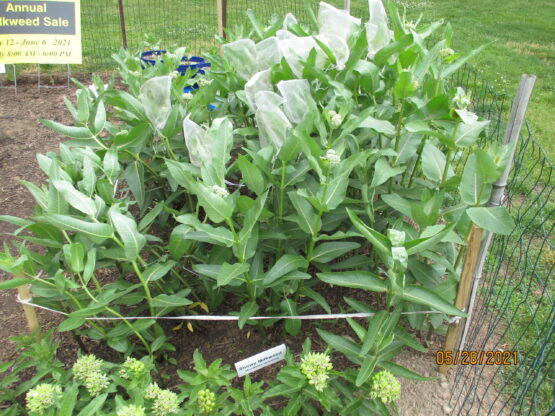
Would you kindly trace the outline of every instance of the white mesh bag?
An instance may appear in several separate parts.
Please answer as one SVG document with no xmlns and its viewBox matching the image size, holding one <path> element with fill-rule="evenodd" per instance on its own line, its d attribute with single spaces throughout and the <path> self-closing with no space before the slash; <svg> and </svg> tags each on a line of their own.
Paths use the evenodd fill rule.
<svg viewBox="0 0 555 416">
<path fill-rule="evenodd" d="M 287 30 L 290 25 L 293 25 L 298 23 L 298 21 L 294 15 L 290 13 L 287 13 L 284 19 L 283 25 L 283 29 Z"/>
<path fill-rule="evenodd" d="M 205 129 L 189 119 L 187 116 L 183 121 L 183 131 L 185 143 L 189 153 L 190 162 L 197 167 L 210 164 L 212 160 L 210 149 L 211 147 L 210 139 Z"/>
<path fill-rule="evenodd" d="M 375 55 L 380 49 L 389 44 L 393 36 L 392 32 L 388 29 L 388 21 L 386 13 L 381 0 L 369 0 L 369 5 L 370 19 L 366 25 L 368 45 L 368 56 L 373 59 Z"/>
<path fill-rule="evenodd" d="M 333 35 L 341 39 L 346 43 L 351 35 L 355 32 L 357 28 L 360 24 L 361 20 L 350 15 L 347 11 L 338 9 L 325 2 L 321 2 L 317 19 L 319 28 L 319 34 L 329 36 Z"/>
<path fill-rule="evenodd" d="M 240 39 L 224 45 L 222 47 L 224 58 L 227 59 L 240 77 L 245 80 L 249 80 L 257 71 L 258 65 L 257 67 L 256 48 L 255 43 L 250 39 Z"/>
<path fill-rule="evenodd" d="M 274 36 L 263 40 L 256 44 L 256 52 L 257 68 L 261 71 L 269 68 L 281 61 L 282 55 L 278 43 L 278 38 Z"/>
<path fill-rule="evenodd" d="M 256 121 L 260 131 L 261 145 L 263 146 L 268 142 L 272 143 L 278 152 L 281 148 L 289 131 L 292 126 L 288 119 L 278 105 L 284 100 L 278 95 L 268 91 L 257 92 L 255 98 L 257 109 L 255 115 Z"/>
<path fill-rule="evenodd" d="M 257 107 L 256 106 L 255 97 L 258 92 L 265 91 L 272 91 L 273 89 L 270 78 L 271 69 L 266 69 L 266 70 L 258 72 L 254 75 L 251 78 L 245 85 L 245 94 L 251 111 L 255 112 Z"/>
<path fill-rule="evenodd" d="M 310 86 L 308 81 L 304 79 L 300 79 L 296 80 L 292 80 L 280 81 L 277 85 L 277 87 L 284 99 L 284 103 L 283 105 L 285 114 L 292 123 L 297 124 L 301 122 L 305 118 L 307 114 L 316 109 L 316 104 L 311 95 Z"/>
<path fill-rule="evenodd" d="M 303 65 L 300 61 L 307 59 L 312 49 L 316 49 L 318 55 L 316 61 L 316 65 L 322 68 L 326 60 L 326 56 L 316 42 L 313 37 L 294 37 L 294 38 L 279 40 L 279 46 L 282 54 L 289 65 L 294 75 L 299 78 L 302 78 Z"/>
<path fill-rule="evenodd" d="M 315 37 L 329 48 L 335 57 L 336 63 L 338 69 L 343 69 L 349 57 L 350 51 L 347 44 L 344 40 L 337 36 L 333 35 L 326 35 L 320 34 Z"/>
<path fill-rule="evenodd" d="M 139 98 L 145 110 L 146 115 L 158 131 L 164 127 L 171 111 L 171 76 L 161 76 L 149 79 L 141 86 Z"/>
</svg>

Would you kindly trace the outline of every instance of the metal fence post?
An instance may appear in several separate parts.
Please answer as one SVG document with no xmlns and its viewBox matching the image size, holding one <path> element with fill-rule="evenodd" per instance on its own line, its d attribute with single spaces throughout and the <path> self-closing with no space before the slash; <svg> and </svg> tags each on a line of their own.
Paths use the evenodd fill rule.
<svg viewBox="0 0 555 416">
<path fill-rule="evenodd" d="M 123 0 L 118 0 L 120 22 L 121 29 L 123 46 L 126 50 L 128 46 L 127 42 L 127 38 L 125 20 L 125 16 L 124 9 Z"/>
<path fill-rule="evenodd" d="M 493 184 L 493 188 L 488 205 L 491 206 L 498 206 L 502 205 L 507 181 L 512 165 L 517 143 L 524 120 L 526 110 L 536 78 L 534 75 L 523 74 L 520 83 L 518 91 L 514 101 L 505 134 L 504 139 L 504 144 L 514 143 L 513 151 L 509 158 L 504 172 L 498 181 Z M 477 264 L 473 275 L 472 292 L 467 306 L 468 316 L 465 321 L 464 330 L 458 347 L 458 351 L 464 349 L 468 333 L 475 301 L 477 291 L 481 278 L 487 254 L 493 235 L 492 233 L 488 231 L 481 245 Z"/>
<path fill-rule="evenodd" d="M 344 10 L 345 10 L 349 12 L 350 12 L 351 8 L 351 0 L 344 0 Z"/>
</svg>

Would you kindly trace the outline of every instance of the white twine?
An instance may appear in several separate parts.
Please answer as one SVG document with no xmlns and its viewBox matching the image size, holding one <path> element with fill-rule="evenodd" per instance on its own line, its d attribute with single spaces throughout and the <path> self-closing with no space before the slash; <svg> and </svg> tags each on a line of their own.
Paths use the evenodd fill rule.
<svg viewBox="0 0 555 416">
<path fill-rule="evenodd" d="M 220 315 L 187 315 L 183 316 L 160 316 L 156 317 L 148 316 L 122 317 L 88 317 L 83 319 L 87 320 L 106 321 L 129 320 L 140 320 L 144 319 L 165 320 L 184 320 L 207 321 L 238 321 L 240 316 Z M 298 320 L 327 320 L 336 319 L 359 318 L 373 317 L 377 313 L 340 313 L 338 314 L 321 314 L 303 315 L 281 316 L 254 316 L 247 319 L 252 320 L 291 319 Z M 22 300 L 18 294 L 17 299 L 20 304 L 31 306 L 40 309 L 67 316 L 68 313 L 32 303 L 30 299 Z M 402 315 L 436 314 L 440 314 L 443 312 L 435 311 L 414 311 L 412 312 L 401 312 Z M 459 316 L 453 319 L 460 319 Z"/>
</svg>

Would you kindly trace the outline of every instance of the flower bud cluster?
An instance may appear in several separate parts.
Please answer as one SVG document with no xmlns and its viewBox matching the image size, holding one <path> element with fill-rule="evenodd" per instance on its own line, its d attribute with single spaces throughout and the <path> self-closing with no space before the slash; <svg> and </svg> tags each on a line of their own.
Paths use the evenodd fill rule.
<svg viewBox="0 0 555 416">
<path fill-rule="evenodd" d="M 329 355 L 322 353 L 314 353 L 310 352 L 301 359 L 301 372 L 307 377 L 309 384 L 313 385 L 316 390 L 322 392 L 327 385 L 327 381 L 329 378 L 328 372 L 333 369 Z"/>
<path fill-rule="evenodd" d="M 55 405 L 62 397 L 62 392 L 60 386 L 43 383 L 28 391 L 26 398 L 26 408 L 32 413 L 42 414 L 46 410 Z"/>
<path fill-rule="evenodd" d="M 471 93 L 466 93 L 463 88 L 459 87 L 458 86 L 457 91 L 457 92 L 453 100 L 454 105 L 458 109 L 466 109 L 471 103 Z"/>
<path fill-rule="evenodd" d="M 223 198 L 227 197 L 229 194 L 229 193 L 225 187 L 222 187 L 217 185 L 213 185 L 211 188 L 212 192 L 217 195 Z"/>
<path fill-rule="evenodd" d="M 440 50 L 440 56 L 444 59 L 445 59 L 451 56 L 455 53 L 453 49 L 449 48 L 444 48 Z"/>
<path fill-rule="evenodd" d="M 393 374 L 386 370 L 384 370 L 375 374 L 372 379 L 372 390 L 370 393 L 370 397 L 374 399 L 379 398 L 383 403 L 387 403 L 396 400 L 400 398 L 401 388 L 400 384 L 397 378 L 394 377 Z"/>
<path fill-rule="evenodd" d="M 211 413 L 215 409 L 216 403 L 216 396 L 213 392 L 208 389 L 205 389 L 198 392 L 198 400 L 202 413 Z"/>
<path fill-rule="evenodd" d="M 333 168 L 333 167 L 337 166 L 341 162 L 341 158 L 334 149 L 331 149 L 327 150 L 326 154 L 323 158 L 323 159 L 328 161 L 329 162 L 329 166 Z"/>
<path fill-rule="evenodd" d="M 109 383 L 108 377 L 102 373 L 101 368 L 104 362 L 91 354 L 79 358 L 74 365 L 72 369 L 76 379 L 83 384 L 92 396 L 95 396 L 108 387 Z"/>
<path fill-rule="evenodd" d="M 328 114 L 330 119 L 330 125 L 332 129 L 336 129 L 340 127 L 343 121 L 343 117 L 335 111 L 331 110 Z"/>
<path fill-rule="evenodd" d="M 210 79 L 210 80 L 204 77 L 201 77 L 198 81 L 198 85 L 201 87 L 207 86 L 211 84 L 213 80 Z"/>
<path fill-rule="evenodd" d="M 146 373 L 146 367 L 144 363 L 134 358 L 127 357 L 120 370 L 120 376 L 125 379 L 138 379 Z"/>
<path fill-rule="evenodd" d="M 153 404 L 152 409 L 153 414 L 157 416 L 164 416 L 172 414 L 176 414 L 178 412 L 179 404 L 178 398 L 176 394 L 168 390 L 162 389 L 155 383 L 151 383 L 145 391 L 145 398 L 150 400 L 154 400 Z"/>
<path fill-rule="evenodd" d="M 117 412 L 117 416 L 145 416 L 145 410 L 142 406 L 129 405 L 121 409 Z"/>
<path fill-rule="evenodd" d="M 186 100 L 192 100 L 194 96 L 193 95 L 191 92 L 184 92 L 182 95 L 182 97 Z"/>
</svg>

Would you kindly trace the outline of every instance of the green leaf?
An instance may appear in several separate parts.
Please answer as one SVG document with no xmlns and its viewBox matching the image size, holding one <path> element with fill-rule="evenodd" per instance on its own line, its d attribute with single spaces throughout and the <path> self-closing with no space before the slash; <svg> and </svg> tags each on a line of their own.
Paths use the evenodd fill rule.
<svg viewBox="0 0 555 416">
<path fill-rule="evenodd" d="M 369 379 L 372 374 L 377 363 L 377 357 L 373 355 L 368 355 L 364 360 L 358 372 L 357 377 L 355 383 L 357 387 L 361 386 Z"/>
<path fill-rule="evenodd" d="M 391 207 L 407 217 L 411 217 L 411 207 L 412 205 L 410 201 L 401 197 L 395 193 L 393 194 L 387 194 L 381 195 L 381 199 L 387 204 Z"/>
<path fill-rule="evenodd" d="M 492 185 L 485 183 L 480 174 L 478 169 L 476 156 L 473 154 L 468 158 L 463 171 L 461 182 L 459 186 L 459 190 L 462 201 L 468 205 L 482 205 L 488 201 L 491 193 Z"/>
<path fill-rule="evenodd" d="M 93 200 L 77 190 L 68 182 L 61 180 L 52 180 L 52 182 L 57 191 L 61 193 L 65 200 L 73 207 L 89 216 L 94 217 L 96 213 L 96 206 Z"/>
<path fill-rule="evenodd" d="M 244 156 L 240 155 L 237 160 L 237 163 L 241 172 L 243 181 L 247 184 L 248 188 L 253 191 L 258 195 L 261 195 L 264 191 L 264 179 L 262 173 L 257 166 L 252 163 Z"/>
<path fill-rule="evenodd" d="M 357 364 L 361 364 L 360 355 L 360 347 L 353 342 L 343 337 L 335 335 L 320 329 L 316 329 L 321 338 L 330 346 L 336 350 L 344 354 L 350 360 Z"/>
<path fill-rule="evenodd" d="M 438 377 L 424 377 L 404 367 L 389 361 L 384 361 L 379 363 L 379 367 L 380 367 L 391 372 L 393 375 L 407 379 L 419 381 L 429 381 L 438 379 Z"/>
<path fill-rule="evenodd" d="M 0 283 L 0 290 L 4 290 L 16 288 L 33 282 L 32 279 L 22 278 L 13 278 L 8 280 L 2 281 Z M 0 269 L 8 272 L 10 271 L 2 267 L 1 256 L 0 259 Z"/>
<path fill-rule="evenodd" d="M 395 135 L 395 127 L 389 121 L 376 119 L 369 115 L 368 114 L 359 124 L 358 128 L 368 128 L 373 130 L 378 133 L 386 135 L 391 136 Z"/>
<path fill-rule="evenodd" d="M 67 264 L 69 264 L 71 270 L 76 273 L 79 273 L 84 270 L 84 259 L 85 253 L 83 245 L 80 243 L 73 243 L 71 244 L 66 244 L 63 246 L 63 250 L 65 258 Z"/>
<path fill-rule="evenodd" d="M 300 332 L 301 328 L 301 320 L 295 319 L 286 319 L 284 325 L 286 330 L 289 335 L 296 336 Z M 287 316 L 297 316 L 297 305 L 292 299 L 286 298 L 281 303 L 281 308 Z"/>
<path fill-rule="evenodd" d="M 475 207 L 473 208 L 468 208 L 466 212 L 472 221 L 478 226 L 486 230 L 497 234 L 506 235 L 510 235 L 515 227 L 515 224 L 513 219 L 505 207 Z"/>
<path fill-rule="evenodd" d="M 90 115 L 89 102 L 89 96 L 86 90 L 80 90 L 76 92 L 78 96 L 77 105 L 77 110 L 79 121 L 83 123 L 87 123 Z"/>
<path fill-rule="evenodd" d="M 102 223 L 91 223 L 78 218 L 67 215 L 51 214 L 47 214 L 42 216 L 36 217 L 37 220 L 43 220 L 61 229 L 83 233 L 91 237 L 94 237 L 98 239 L 106 239 L 113 236 L 114 230 L 110 225 Z"/>
<path fill-rule="evenodd" d="M 88 403 L 88 405 L 76 415 L 79 416 L 91 416 L 96 415 L 99 410 L 101 409 L 105 402 L 108 396 L 108 394 L 106 393 L 99 396 L 98 396 Z"/>
<path fill-rule="evenodd" d="M 103 161 L 103 169 L 106 176 L 112 180 L 116 179 L 120 172 L 120 166 L 118 158 L 118 151 L 117 147 L 111 147 L 105 154 Z"/>
<path fill-rule="evenodd" d="M 331 314 L 331 309 L 328 303 L 324 297 L 315 291 L 305 286 L 301 288 L 299 293 L 311 299 L 315 302 L 327 312 L 325 313 Z"/>
<path fill-rule="evenodd" d="M 242 329 L 250 317 L 254 316 L 258 311 L 259 307 L 256 303 L 257 302 L 248 302 L 240 309 L 239 318 L 238 324 L 240 329 Z"/>
<path fill-rule="evenodd" d="M 66 389 L 63 393 L 63 397 L 58 415 L 59 416 L 72 416 L 77 398 L 79 390 L 79 386 L 77 384 L 73 384 L 69 389 Z"/>
<path fill-rule="evenodd" d="M 317 215 L 312 207 L 309 202 L 299 195 L 294 191 L 289 191 L 288 195 L 298 215 L 298 223 L 300 228 L 306 233 L 310 235 L 316 235 L 319 230 L 317 219 Z"/>
<path fill-rule="evenodd" d="M 425 237 L 410 241 L 405 243 L 405 247 L 407 250 L 407 254 L 410 255 L 416 254 L 428 249 L 434 246 L 438 243 L 452 231 L 456 224 L 457 223 L 453 223 L 445 226 L 441 225 L 433 226 L 435 231 L 436 227 L 438 231 L 429 237 Z M 431 227 L 429 227 L 425 230 L 427 230 Z"/>
<path fill-rule="evenodd" d="M 411 285 L 407 285 L 402 294 L 398 294 L 401 299 L 428 306 L 435 310 L 451 315 L 465 317 L 468 315 L 461 311 L 431 290 L 421 286 Z"/>
<path fill-rule="evenodd" d="M 387 315 L 386 311 L 381 310 L 376 315 L 368 319 L 370 320 L 369 326 L 362 344 L 361 351 L 361 355 L 366 355 L 372 349 L 374 345 L 380 330 L 384 322 Z"/>
<path fill-rule="evenodd" d="M 250 265 L 246 263 L 236 263 L 231 265 L 224 261 L 218 273 L 217 278 L 217 286 L 224 286 L 230 283 L 234 279 L 240 276 L 249 271 Z"/>
<path fill-rule="evenodd" d="M 377 66 L 381 66 L 387 63 L 390 57 L 395 54 L 399 54 L 407 48 L 413 45 L 413 34 L 408 34 L 380 49 L 376 54 L 374 58 L 374 62 Z"/>
<path fill-rule="evenodd" d="M 152 281 L 156 281 L 165 276 L 177 263 L 173 260 L 169 260 L 166 262 L 161 262 L 159 261 L 148 267 L 143 273 L 143 277 L 147 283 Z"/>
<path fill-rule="evenodd" d="M 43 119 L 39 119 L 41 123 L 47 127 L 52 129 L 65 136 L 77 139 L 89 139 L 94 137 L 92 133 L 89 129 L 85 127 L 81 127 L 67 126 L 57 122 Z"/>
<path fill-rule="evenodd" d="M 141 220 L 138 226 L 139 230 L 143 231 L 147 229 L 150 225 L 158 216 L 163 210 L 165 206 L 165 205 L 164 201 L 159 201 L 155 206 L 155 207 L 150 210 Z"/>
<path fill-rule="evenodd" d="M 145 203 L 144 175 L 144 169 L 142 165 L 138 161 L 134 161 L 128 165 L 123 175 L 124 178 L 127 182 L 132 193 L 140 208 L 142 209 Z"/>
<path fill-rule="evenodd" d="M 372 179 L 371 187 L 374 188 L 384 183 L 389 179 L 404 172 L 407 166 L 399 167 L 392 167 L 386 158 L 381 158 L 376 162 L 374 171 L 374 175 Z"/>
<path fill-rule="evenodd" d="M 267 273 L 263 281 L 264 285 L 269 285 L 277 279 L 282 276 L 294 270 L 307 267 L 307 262 L 304 257 L 288 254 L 286 254 L 281 257 Z"/>
<path fill-rule="evenodd" d="M 67 318 L 59 325 L 58 330 L 60 332 L 65 332 L 73 330 L 77 328 L 78 328 L 84 324 L 86 320 L 85 317 L 76 316 L 74 317 L 71 316 Z"/>
<path fill-rule="evenodd" d="M 494 161 L 490 155 L 482 149 L 478 148 L 474 152 L 476 159 L 476 166 L 478 175 L 482 178 L 484 182 L 488 183 L 492 183 L 496 181 L 499 175 L 498 174 L 497 167 Z"/>
<path fill-rule="evenodd" d="M 94 272 L 96 268 L 96 252 L 97 254 L 96 248 L 91 248 L 87 253 L 87 258 L 86 262 L 84 266 L 83 275 L 83 280 L 87 283 L 93 275 Z"/>
<path fill-rule="evenodd" d="M 126 257 L 129 261 L 134 261 L 139 255 L 141 250 L 146 242 L 146 238 L 138 232 L 135 220 L 116 211 L 115 206 L 112 206 L 109 212 L 110 218 L 116 230 L 120 236 L 124 245 L 124 249 Z"/>
<path fill-rule="evenodd" d="M 104 103 L 100 99 L 97 103 L 96 111 L 94 121 L 94 126 L 95 132 L 96 134 L 100 134 L 104 128 L 106 123 L 106 112 Z"/>
<path fill-rule="evenodd" d="M 355 242 L 331 242 L 327 243 L 323 243 L 316 247 L 310 260 L 321 263 L 327 263 L 334 259 L 360 247 L 360 244 Z"/>
<path fill-rule="evenodd" d="M 349 271 L 347 272 L 323 273 L 318 273 L 317 277 L 321 280 L 329 284 L 345 287 L 368 290 L 374 292 L 387 292 L 387 285 L 379 276 L 370 272 L 362 271 Z"/>
<path fill-rule="evenodd" d="M 427 140 L 422 153 L 422 169 L 425 176 L 429 179 L 436 182 L 441 182 L 443 177 L 443 172 L 445 168 L 446 158 L 443 152 L 442 152 L 434 145 Z"/>
<path fill-rule="evenodd" d="M 192 301 L 180 295 L 172 295 L 160 294 L 152 299 L 152 306 L 159 308 L 175 308 L 192 304 Z"/>
<path fill-rule="evenodd" d="M 460 147 L 468 147 L 475 143 L 478 138 L 480 134 L 486 127 L 490 123 L 489 119 L 484 121 L 475 121 L 469 124 L 465 123 L 460 123 L 457 128 L 454 140 L 455 144 Z"/>
<path fill-rule="evenodd" d="M 461 66 L 471 58 L 479 53 L 489 44 L 485 44 L 471 51 L 467 54 L 462 57 L 460 57 L 453 63 L 449 65 L 441 71 L 441 78 L 444 79 L 448 78 L 451 74 L 458 70 Z"/>
<path fill-rule="evenodd" d="M 390 256 L 391 250 L 391 244 L 388 238 L 377 232 L 363 223 L 353 211 L 347 209 L 347 212 L 353 224 L 359 231 L 376 249 L 380 254 L 386 258 Z"/>
</svg>

